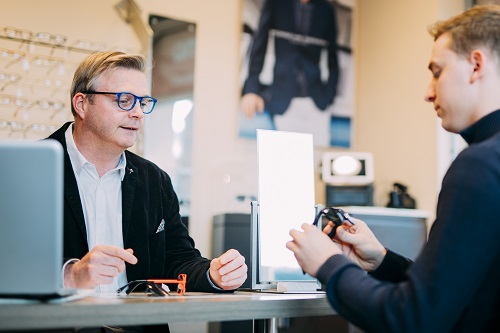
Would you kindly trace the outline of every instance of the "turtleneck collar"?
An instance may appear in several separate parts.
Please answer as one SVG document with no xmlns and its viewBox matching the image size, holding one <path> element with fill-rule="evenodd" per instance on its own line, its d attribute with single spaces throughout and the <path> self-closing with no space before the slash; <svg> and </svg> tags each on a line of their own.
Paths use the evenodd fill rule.
<svg viewBox="0 0 500 333">
<path fill-rule="evenodd" d="M 500 131 L 500 110 L 497 110 L 485 116 L 472 125 L 460 132 L 460 134 L 469 145 L 473 143 L 477 143 L 486 140 Z"/>
</svg>

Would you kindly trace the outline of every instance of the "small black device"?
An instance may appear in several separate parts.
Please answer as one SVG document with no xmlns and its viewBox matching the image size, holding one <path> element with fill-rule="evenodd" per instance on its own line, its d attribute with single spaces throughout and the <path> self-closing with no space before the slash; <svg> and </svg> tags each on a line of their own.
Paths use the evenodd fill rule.
<svg viewBox="0 0 500 333">
<path fill-rule="evenodd" d="M 415 199 L 410 196 L 407 192 L 407 186 L 400 183 L 393 183 L 394 190 L 390 192 L 389 197 L 389 202 L 386 207 L 395 208 L 401 208 L 416 209 L 416 203 Z"/>
<path fill-rule="evenodd" d="M 313 225 L 317 226 L 322 216 L 323 216 L 334 223 L 334 226 L 332 230 L 329 235 L 330 239 L 334 237 L 336 233 L 336 229 L 346 221 L 348 221 L 352 225 L 356 224 L 352 220 L 349 214 L 343 210 L 339 208 L 330 207 L 321 210 L 316 216 L 314 220 Z"/>
</svg>

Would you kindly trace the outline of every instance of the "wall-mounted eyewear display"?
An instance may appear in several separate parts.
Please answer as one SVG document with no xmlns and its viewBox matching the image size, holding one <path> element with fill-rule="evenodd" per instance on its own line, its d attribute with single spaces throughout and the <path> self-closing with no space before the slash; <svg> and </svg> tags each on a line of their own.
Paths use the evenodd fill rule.
<svg viewBox="0 0 500 333">
<path fill-rule="evenodd" d="M 64 65 L 64 61 L 62 58 L 50 56 L 45 56 L 40 55 L 33 57 L 30 62 L 34 65 L 47 68 L 47 73 L 45 74 L 49 75 L 55 68 L 59 68 L 59 69 Z"/>
<path fill-rule="evenodd" d="M 3 36 L 10 39 L 18 39 L 26 41 L 28 41 L 32 40 L 33 36 L 33 32 L 29 30 L 25 29 L 20 29 L 13 27 L 5 27 L 0 30 L 0 31 L 2 35 Z"/>
<path fill-rule="evenodd" d="M 26 111 L 30 110 L 35 106 L 44 111 L 52 110 L 55 111 L 51 114 L 50 119 L 53 119 L 55 115 L 56 114 L 64 109 L 65 105 L 64 101 L 55 100 L 42 99 L 34 101 L 26 107 Z"/>
<path fill-rule="evenodd" d="M 84 39 L 80 39 L 75 41 L 71 44 L 71 48 L 72 47 L 79 49 L 90 51 L 92 52 L 103 51 L 106 49 L 106 45 L 104 43 L 100 42 L 96 42 Z"/>
<path fill-rule="evenodd" d="M 93 53 L 99 51 L 104 51 L 108 48 L 104 42 L 87 40 L 88 39 L 79 39 L 72 42 L 68 41 L 68 36 L 46 32 L 38 32 L 34 33 L 27 29 L 22 29 L 10 26 L 0 28 L 0 38 L 3 38 L 20 42 L 20 48 L 25 42 L 31 46 L 35 45 L 44 45 L 52 48 L 51 55 L 57 47 L 70 51 L 74 51 L 88 53 Z M 126 47 L 122 46 L 113 46 L 113 49 L 128 51 Z M 130 53 L 138 53 L 138 51 L 134 52 L 127 52 Z"/>
<path fill-rule="evenodd" d="M 54 132 L 59 126 L 54 125 L 50 125 L 39 123 L 33 123 L 27 126 L 24 122 L 3 120 L 0 120 L 0 131 L 10 130 L 8 135 L 9 137 L 16 133 L 22 133 L 25 139 L 27 139 L 29 134 L 31 138 L 35 137 L 38 139 L 45 137 L 46 135 Z"/>
<path fill-rule="evenodd" d="M 39 42 L 48 44 L 52 45 L 56 45 L 60 46 L 66 43 L 67 39 L 67 37 L 63 35 L 59 34 L 53 34 L 45 32 L 39 32 L 35 34 L 34 40 Z"/>
<path fill-rule="evenodd" d="M 34 123 L 24 128 L 24 138 L 27 138 L 27 134 L 29 133 L 33 133 L 40 136 L 45 136 L 46 134 L 54 132 L 57 128 L 57 126 L 38 123 Z"/>
<path fill-rule="evenodd" d="M 8 73 L 0 71 L 0 92 L 4 91 L 7 86 L 18 82 L 21 80 L 22 76 L 16 73 Z"/>
<path fill-rule="evenodd" d="M 7 61 L 7 64 L 3 68 L 7 68 L 11 66 L 15 63 L 21 60 L 26 57 L 26 53 L 25 52 L 10 50 L 11 49 L 0 48 L 0 60 Z"/>
<path fill-rule="evenodd" d="M 28 105 L 28 101 L 25 99 L 21 98 L 11 95 L 0 94 L 0 106 L 4 106 L 7 107 L 11 106 L 15 108 L 15 112 L 14 117 L 17 115 L 18 111 L 24 108 Z"/>
<path fill-rule="evenodd" d="M 15 136 L 10 139 L 39 139 L 54 131 L 60 126 L 59 122 L 70 120 L 71 115 L 68 107 L 68 102 L 64 102 L 69 94 L 71 83 L 70 77 L 83 57 L 94 52 L 108 50 L 109 46 L 105 42 L 86 39 L 73 39 L 65 34 L 57 33 L 46 29 L 35 30 L 5 25 L 0 25 L 0 119 L 0 139 Z M 123 110 L 127 111 L 129 106 L 135 107 L 138 100 L 144 113 L 150 113 L 156 104 L 156 100 L 147 96 L 142 97 L 124 94 L 119 96 L 118 106 Z M 113 46 L 113 49 L 124 51 L 125 47 Z M 141 53 L 140 49 L 136 51 L 127 53 Z M 57 126 L 51 124 L 58 122 Z"/>
<path fill-rule="evenodd" d="M 10 129 L 10 131 L 8 134 L 9 138 L 10 137 L 16 132 L 23 132 L 24 128 L 25 128 L 25 124 L 21 122 L 13 121 L 0 120 L 0 130 L 3 130 Z"/>
</svg>

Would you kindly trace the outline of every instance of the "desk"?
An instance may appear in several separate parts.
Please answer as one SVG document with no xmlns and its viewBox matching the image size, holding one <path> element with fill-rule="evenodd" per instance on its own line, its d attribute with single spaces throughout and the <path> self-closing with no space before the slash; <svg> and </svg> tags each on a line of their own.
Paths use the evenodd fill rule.
<svg viewBox="0 0 500 333">
<path fill-rule="evenodd" d="M 336 314 L 328 302 L 325 294 L 276 294 L 237 292 L 233 294 L 214 294 L 188 293 L 184 296 L 172 296 L 163 298 L 147 297 L 117 297 L 91 296 L 75 301 L 59 304 L 43 304 L 39 303 L 21 304 L 0 304 L 0 331 L 9 330 L 50 329 L 74 327 L 96 327 L 104 325 L 115 325 L 119 326 L 160 324 L 176 322 L 211 321 L 222 321 L 295 317 L 329 315 Z"/>
</svg>

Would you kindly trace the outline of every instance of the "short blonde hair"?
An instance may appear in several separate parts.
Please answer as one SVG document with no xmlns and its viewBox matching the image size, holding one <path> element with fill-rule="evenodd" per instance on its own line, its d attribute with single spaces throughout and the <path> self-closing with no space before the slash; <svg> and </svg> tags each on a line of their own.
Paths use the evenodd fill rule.
<svg viewBox="0 0 500 333">
<path fill-rule="evenodd" d="M 100 52 L 94 53 L 86 57 L 79 65 L 76 70 L 74 75 L 70 92 L 71 101 L 78 92 L 93 90 L 100 75 L 106 70 L 116 68 L 121 68 L 134 69 L 143 72 L 146 70 L 146 63 L 145 58 L 141 55 L 130 55 L 120 52 L 113 51 L 111 52 Z M 71 110 L 74 116 L 77 115 L 71 102 Z"/>
<path fill-rule="evenodd" d="M 467 57 L 475 48 L 482 47 L 486 47 L 500 60 L 500 5 L 477 5 L 447 20 L 438 22 L 429 27 L 429 33 L 437 40 L 443 33 L 449 33 L 451 37 L 450 48 L 456 53 Z"/>
</svg>

